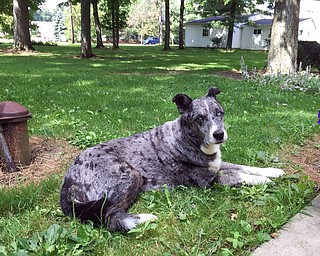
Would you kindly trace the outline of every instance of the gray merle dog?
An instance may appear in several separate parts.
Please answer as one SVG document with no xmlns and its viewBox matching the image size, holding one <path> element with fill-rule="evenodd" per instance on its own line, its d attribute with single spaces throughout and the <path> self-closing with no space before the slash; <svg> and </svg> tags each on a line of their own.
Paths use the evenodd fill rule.
<svg viewBox="0 0 320 256">
<path fill-rule="evenodd" d="M 227 134 L 223 122 L 224 110 L 215 97 L 221 92 L 218 88 L 211 87 L 206 96 L 193 100 L 185 94 L 178 94 L 172 99 L 181 115 L 175 120 L 168 122 L 151 130 L 125 138 L 112 140 L 87 149 L 80 154 L 65 175 L 60 198 L 61 206 L 64 213 L 69 216 L 74 216 L 83 221 L 91 221 L 97 225 L 104 225 L 111 231 L 127 231 L 146 221 L 154 221 L 157 217 L 151 214 L 130 214 L 126 211 L 134 201 L 140 193 L 152 189 L 163 189 L 165 183 L 170 189 L 180 185 L 187 186 L 209 187 L 216 183 L 235 185 L 244 183 L 249 184 L 261 184 L 271 182 L 270 178 L 279 177 L 285 173 L 280 169 L 272 168 L 259 168 L 222 162 L 219 145 L 227 140 Z"/>
</svg>

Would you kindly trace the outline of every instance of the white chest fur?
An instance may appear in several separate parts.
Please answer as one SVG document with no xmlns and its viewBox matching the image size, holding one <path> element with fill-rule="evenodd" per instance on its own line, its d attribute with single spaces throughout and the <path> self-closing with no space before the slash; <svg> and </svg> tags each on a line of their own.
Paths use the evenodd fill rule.
<svg viewBox="0 0 320 256">
<path fill-rule="evenodd" d="M 201 150 L 206 154 L 209 155 L 216 154 L 216 158 L 212 161 L 208 163 L 208 166 L 210 171 L 215 173 L 219 171 L 220 170 L 221 162 L 221 153 L 219 145 L 215 144 L 211 145 L 210 146 L 210 147 L 206 148 L 208 147 L 201 146 Z"/>
</svg>

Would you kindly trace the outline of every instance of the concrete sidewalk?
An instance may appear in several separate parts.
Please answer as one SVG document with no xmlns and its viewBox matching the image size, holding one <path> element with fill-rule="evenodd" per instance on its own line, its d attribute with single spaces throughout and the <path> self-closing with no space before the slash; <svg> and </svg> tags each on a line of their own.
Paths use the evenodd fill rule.
<svg viewBox="0 0 320 256">
<path fill-rule="evenodd" d="M 312 201 L 312 205 L 305 208 L 302 212 L 294 216 L 279 232 L 279 237 L 268 242 L 263 244 L 252 253 L 251 256 L 320 256 L 320 194 Z"/>
</svg>

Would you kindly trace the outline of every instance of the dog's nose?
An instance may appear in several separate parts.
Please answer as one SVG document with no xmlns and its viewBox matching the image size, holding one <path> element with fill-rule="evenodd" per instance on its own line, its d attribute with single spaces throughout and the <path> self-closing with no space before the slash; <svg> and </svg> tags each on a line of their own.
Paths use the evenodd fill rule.
<svg viewBox="0 0 320 256">
<path fill-rule="evenodd" d="M 214 138 L 219 141 L 223 140 L 224 136 L 224 131 L 222 130 L 218 130 L 214 132 L 213 135 Z"/>
</svg>

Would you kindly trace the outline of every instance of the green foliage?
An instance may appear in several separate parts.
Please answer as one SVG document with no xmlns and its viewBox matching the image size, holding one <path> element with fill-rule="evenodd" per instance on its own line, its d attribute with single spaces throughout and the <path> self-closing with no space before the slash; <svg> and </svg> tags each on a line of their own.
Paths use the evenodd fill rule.
<svg viewBox="0 0 320 256">
<path fill-rule="evenodd" d="M 9 36 L 13 34 L 13 16 L 7 14 L 1 13 L 0 14 L 0 30 L 2 33 L 6 33 L 7 36 Z"/>
<path fill-rule="evenodd" d="M 14 35 L 13 34 L 13 1 L 5 0 L 1 0 L 0 3 L 0 32 L 5 33 L 10 36 Z M 29 0 L 28 4 L 30 13 L 33 14 L 45 0 Z"/>
<path fill-rule="evenodd" d="M 34 14 L 34 21 L 45 21 L 49 22 L 53 21 L 53 14 L 47 9 L 39 9 L 41 10 L 37 10 Z"/>
<path fill-rule="evenodd" d="M 23 237 L 15 239 L 17 241 L 12 242 L 9 248 L 3 246 L 0 250 L 1 255 L 30 255 L 28 254 L 37 255 L 81 255 L 92 252 L 98 244 L 107 244 L 110 236 L 110 233 L 103 229 L 95 229 L 91 223 L 83 225 L 76 221 L 71 221 L 69 229 L 68 229 L 58 224 L 53 224 L 48 228 L 43 231 L 35 233 L 32 237 L 28 238 Z"/>
<path fill-rule="evenodd" d="M 298 91 L 308 92 L 312 93 L 316 95 L 320 94 L 320 80 L 318 75 L 315 75 L 310 72 L 311 71 L 307 66 L 307 71 L 303 71 L 300 66 L 300 69 L 294 74 L 280 74 L 282 73 L 274 74 L 262 74 L 254 68 L 252 72 L 248 71 L 247 65 L 246 65 L 243 57 L 241 56 L 240 62 L 240 66 L 243 77 L 248 81 L 252 82 L 259 86 L 277 86 L 283 90 Z"/>
<path fill-rule="evenodd" d="M 64 36 L 64 30 L 65 32 L 66 28 L 64 24 L 64 8 L 62 7 L 58 7 L 55 12 L 53 17 L 54 27 L 54 33 L 55 40 L 56 42 L 60 42 L 62 38 L 63 34 Z"/>
<path fill-rule="evenodd" d="M 131 33 L 139 35 L 147 36 L 151 36 L 158 35 L 159 31 L 159 6 L 150 0 L 139 0 L 132 3 L 130 10 L 128 14 L 128 29 Z"/>
<path fill-rule="evenodd" d="M 18 102 L 30 110 L 34 116 L 28 122 L 31 135 L 56 137 L 66 139 L 72 144 L 84 148 L 106 140 L 130 135 L 153 127 L 178 116 L 176 108 L 171 101 L 175 94 L 183 92 L 194 98 L 205 94 L 210 86 L 217 85 L 222 91 L 219 99 L 225 108 L 229 139 L 222 147 L 224 160 L 243 164 L 280 167 L 286 169 L 286 162 L 278 152 L 292 144 L 303 145 L 306 138 L 319 131 L 317 120 L 319 101 L 316 95 L 304 92 L 281 90 L 276 85 L 262 86 L 249 82 L 215 76 L 216 71 L 239 69 L 239 58 L 244 55 L 249 69 L 256 67 L 262 69 L 268 54 L 262 52 L 246 51 L 230 51 L 195 49 L 165 52 L 160 47 L 124 46 L 118 52 L 105 49 L 94 49 L 94 54 L 99 57 L 88 60 L 80 60 L 73 57 L 79 54 L 79 46 L 39 46 L 35 49 L 42 53 L 35 55 L 9 55 L 0 53 L 2 91 L 0 101 L 11 100 Z M 110 233 L 104 228 L 95 228 L 89 223 L 83 224 L 64 216 L 59 207 L 59 195 L 62 177 L 56 175 L 38 184 L 31 184 L 13 188 L 0 188 L 0 255 L 120 255 L 248 255 L 253 248 L 270 239 L 270 234 L 277 230 L 308 203 L 315 193 L 314 184 L 303 177 L 295 175 L 276 179 L 273 185 L 229 187 L 215 186 L 208 189 L 179 187 L 171 191 L 165 186 L 162 191 L 150 191 L 141 195 L 129 210 L 133 213 L 152 213 L 160 218 L 154 223 L 149 223 L 139 226 L 129 233 Z M 1 49 L 9 46 L 1 44 Z"/>
<path fill-rule="evenodd" d="M 48 41 L 46 42 L 38 41 L 40 42 L 34 41 L 32 41 L 32 45 L 35 46 L 33 45 L 48 46 L 57 46 L 57 43 L 56 42 L 52 42 Z"/>
<path fill-rule="evenodd" d="M 76 3 L 73 3 L 72 6 L 72 14 L 74 31 L 75 41 L 76 41 L 80 42 L 81 36 L 81 7 L 80 2 Z M 64 8 L 64 24 L 66 28 L 66 30 L 64 31 L 67 37 L 69 42 L 71 42 L 71 26 L 70 13 L 69 8 Z M 92 35 L 91 33 L 92 38 L 96 38 L 94 37 L 95 35 L 94 22 L 90 22 L 92 23 L 91 30 Z"/>
</svg>

